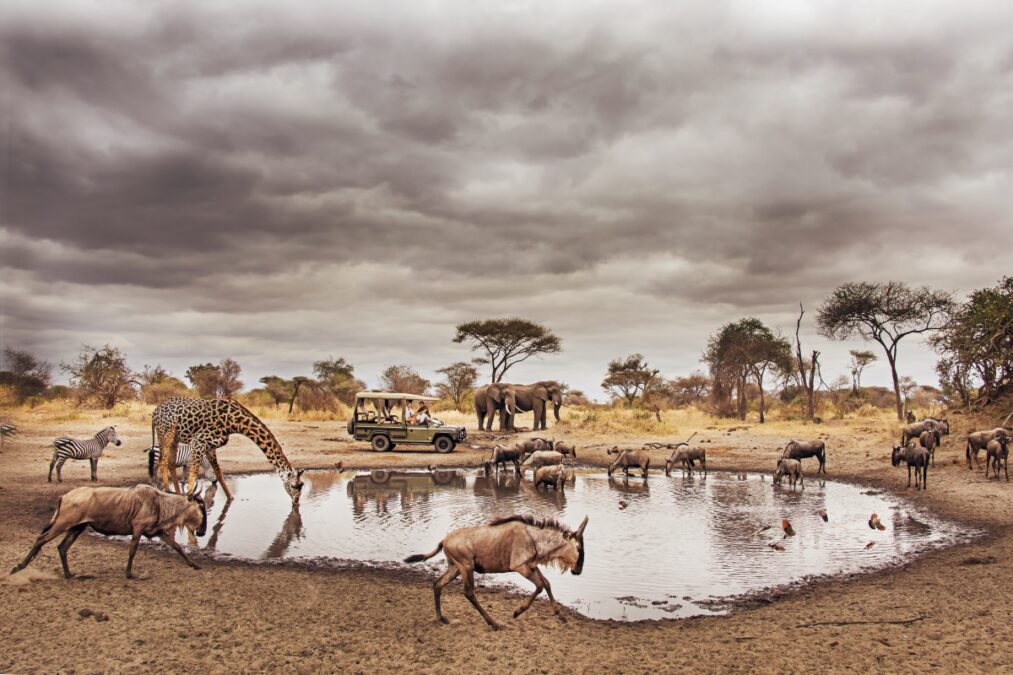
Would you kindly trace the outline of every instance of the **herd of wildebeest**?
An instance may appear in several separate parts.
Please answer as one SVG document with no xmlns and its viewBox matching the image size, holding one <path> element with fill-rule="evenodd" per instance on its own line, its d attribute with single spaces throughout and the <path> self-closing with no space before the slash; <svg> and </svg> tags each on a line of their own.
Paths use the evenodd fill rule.
<svg viewBox="0 0 1013 675">
<path fill-rule="evenodd" d="M 525 515 L 512 515 L 481 525 L 452 531 L 429 553 L 409 556 L 404 562 L 412 563 L 431 558 L 442 550 L 451 565 L 434 584 L 436 611 L 439 622 L 446 623 L 440 604 L 441 590 L 458 576 L 463 576 L 465 596 L 493 629 L 500 627 L 477 602 L 474 592 L 474 573 L 517 572 L 535 584 L 535 591 L 514 613 L 515 617 L 527 610 L 540 592 L 545 589 L 557 615 L 564 618 L 539 565 L 548 565 L 580 575 L 584 559 L 583 539 L 587 516 L 575 531 L 553 519 L 541 519 Z M 125 576 L 132 579 L 132 564 L 141 537 L 161 539 L 195 569 L 199 569 L 173 537 L 178 528 L 188 530 L 191 542 L 206 532 L 208 510 L 195 482 L 187 491 L 169 492 L 169 483 L 163 479 L 161 487 L 142 483 L 129 488 L 78 487 L 61 496 L 54 514 L 24 559 L 12 570 L 12 574 L 28 566 L 45 544 L 63 535 L 58 549 L 65 578 L 72 578 L 66 553 L 88 526 L 101 534 L 131 536 Z M 486 473 L 505 470 L 511 463 L 520 477 L 530 468 L 535 488 L 562 490 L 574 476 L 572 468 L 578 457 L 574 444 L 544 438 L 529 438 L 511 446 L 496 445 L 484 463 Z M 928 468 L 934 465 L 935 451 L 951 428 L 946 418 L 928 418 L 902 426 L 900 442 L 892 447 L 892 466 L 907 465 L 909 488 L 913 469 L 916 489 L 926 489 Z M 608 448 L 608 476 L 621 469 L 627 478 L 633 469 L 646 479 L 651 465 L 651 450 L 672 449 L 665 461 L 665 476 L 680 466 L 684 475 L 692 475 L 697 466 L 707 475 L 706 449 L 688 444 L 691 439 L 673 444 L 645 443 L 641 448 Z M 62 482 L 62 465 L 68 460 L 90 460 L 91 481 L 98 481 L 97 464 L 107 444 L 121 445 L 114 427 L 107 427 L 88 440 L 61 438 L 54 440 L 48 480 L 56 468 L 57 480 Z M 1008 446 L 1013 430 L 1004 426 L 968 434 L 965 447 L 966 465 L 980 468 L 979 453 L 985 450 L 985 476 L 999 477 L 1000 469 L 1008 480 Z M 774 485 L 787 476 L 791 489 L 804 486 L 801 461 L 815 457 L 818 473 L 826 474 L 826 446 L 822 440 L 801 441 L 790 440 L 781 453 L 774 471 Z M 274 464 L 297 508 L 302 474 L 293 470 L 269 430 L 253 439 Z M 176 450 L 172 466 L 197 461 L 185 443 L 173 443 Z M 214 482 L 222 479 L 212 448 L 209 462 L 202 456 L 201 469 Z M 157 444 L 147 449 L 150 482 L 156 482 L 153 467 L 159 461 Z M 18 432 L 12 425 L 3 425 L 4 436 Z M 260 435 L 268 428 L 258 419 Z"/>
</svg>

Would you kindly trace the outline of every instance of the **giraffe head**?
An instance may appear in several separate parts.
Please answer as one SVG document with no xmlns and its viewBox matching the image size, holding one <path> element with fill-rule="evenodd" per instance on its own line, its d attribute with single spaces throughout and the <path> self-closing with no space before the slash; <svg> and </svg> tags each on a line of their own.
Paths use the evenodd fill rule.
<svg viewBox="0 0 1013 675">
<path fill-rule="evenodd" d="M 293 506 L 297 507 L 299 504 L 301 492 L 304 484 L 301 479 L 304 470 L 299 470 L 288 474 L 283 482 L 286 490 L 291 498 Z"/>
</svg>

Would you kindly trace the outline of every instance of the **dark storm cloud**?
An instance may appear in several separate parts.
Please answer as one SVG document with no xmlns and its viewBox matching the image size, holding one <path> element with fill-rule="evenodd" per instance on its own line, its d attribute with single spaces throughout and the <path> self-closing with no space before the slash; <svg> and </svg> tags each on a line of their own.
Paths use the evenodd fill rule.
<svg viewBox="0 0 1013 675">
<path fill-rule="evenodd" d="M 833 3 L 819 7 L 781 3 L 506 4 L 495 8 L 450 2 L 438 11 L 410 4 L 394 15 L 370 4 L 276 6 L 215 3 L 181 5 L 71 2 L 9 4 L 0 9 L 0 83 L 5 121 L 4 207 L 1 212 L 9 340 L 36 340 L 56 360 L 85 337 L 109 335 L 150 361 L 176 354 L 182 336 L 209 358 L 240 353 L 264 372 L 310 361 L 322 351 L 356 355 L 368 368 L 403 359 L 406 346 L 425 368 L 462 355 L 446 344 L 454 320 L 515 312 L 550 322 L 569 338 L 563 369 L 637 350 L 678 353 L 669 366 L 689 369 L 705 338 L 719 323 L 752 313 L 778 323 L 799 299 L 812 306 L 843 280 L 897 278 L 962 292 L 992 282 L 1001 273 L 970 262 L 1013 242 L 1009 208 L 1013 144 L 1008 137 L 1013 54 L 1009 7 L 996 2 L 966 13 L 944 3 L 924 5 L 915 16 L 903 3 Z M 412 325 L 379 328 L 366 340 L 346 319 L 380 307 Z M 600 375 L 570 371 L 567 377 L 590 389 Z M 598 339 L 603 319 L 611 327 L 613 344 Z M 155 307 L 172 321 L 144 319 Z"/>
</svg>

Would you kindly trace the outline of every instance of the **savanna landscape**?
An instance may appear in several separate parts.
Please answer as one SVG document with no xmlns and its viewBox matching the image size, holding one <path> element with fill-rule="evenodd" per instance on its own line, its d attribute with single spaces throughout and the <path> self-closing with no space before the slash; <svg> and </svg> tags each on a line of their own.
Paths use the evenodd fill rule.
<svg viewBox="0 0 1013 675">
<path fill-rule="evenodd" d="M 153 3 L 17 0 L 0 7 L 0 515 L 0 672 L 998 672 L 1013 671 L 1007 624 L 1013 599 L 1013 488 L 1007 473 L 1013 430 L 1013 281 L 1004 262 L 1013 242 L 1011 149 L 1013 9 L 1008 3 L 829 2 L 431 3 Z"/>
</svg>

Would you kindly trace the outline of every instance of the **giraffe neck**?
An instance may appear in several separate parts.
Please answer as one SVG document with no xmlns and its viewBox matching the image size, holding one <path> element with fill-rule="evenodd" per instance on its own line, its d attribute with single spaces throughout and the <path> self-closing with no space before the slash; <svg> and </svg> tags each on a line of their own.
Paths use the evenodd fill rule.
<svg viewBox="0 0 1013 675">
<path fill-rule="evenodd" d="M 283 478 L 289 478 L 294 472 L 292 466 L 284 453 L 280 444 L 267 426 L 251 412 L 237 405 L 241 410 L 241 414 L 236 417 L 231 426 L 230 432 L 245 436 L 257 445 L 262 451 L 277 473 Z"/>
</svg>

